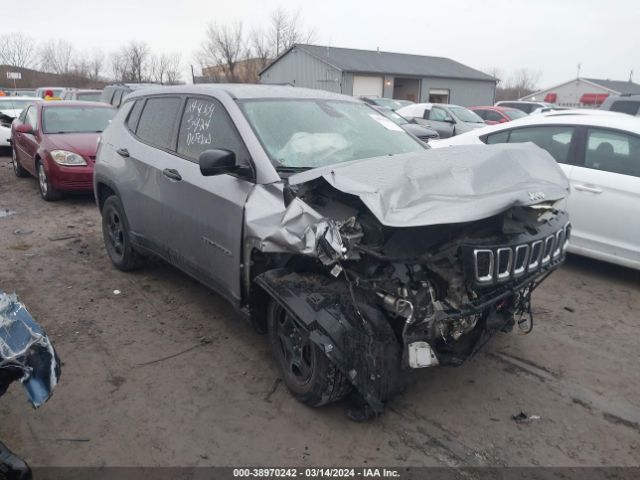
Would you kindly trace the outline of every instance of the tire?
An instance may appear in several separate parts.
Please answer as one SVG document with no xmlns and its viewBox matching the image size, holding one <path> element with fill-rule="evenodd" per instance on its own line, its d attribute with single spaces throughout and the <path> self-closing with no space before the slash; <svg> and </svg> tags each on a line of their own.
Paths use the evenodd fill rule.
<svg viewBox="0 0 640 480">
<path fill-rule="evenodd" d="M 129 271 L 134 270 L 142 266 L 144 262 L 144 258 L 137 252 L 134 249 L 130 239 L 128 224 L 121 202 L 117 196 L 113 195 L 106 199 L 103 205 L 102 212 L 102 224 L 103 238 L 108 256 L 115 267 L 122 271 Z"/>
<path fill-rule="evenodd" d="M 54 201 L 58 200 L 63 197 L 60 192 L 53 188 L 49 180 L 45 169 L 43 164 L 39 161 L 37 161 L 36 166 L 37 177 L 38 183 L 38 187 L 41 197 L 46 201 Z"/>
<path fill-rule="evenodd" d="M 13 145 L 9 148 L 11 148 L 12 160 L 12 162 L 14 173 L 16 177 L 23 178 L 29 176 L 29 175 L 28 171 L 23 168 L 19 163 L 18 159 L 17 158 L 17 154 L 14 146 Z"/>
<path fill-rule="evenodd" d="M 293 396 L 299 401 L 309 406 L 318 407 L 339 400 L 351 391 L 351 386 L 344 376 L 318 346 L 309 339 L 309 333 L 295 322 L 293 318 L 275 300 L 271 299 L 268 306 L 267 318 L 269 342 L 272 352 L 283 378 L 285 384 Z"/>
</svg>

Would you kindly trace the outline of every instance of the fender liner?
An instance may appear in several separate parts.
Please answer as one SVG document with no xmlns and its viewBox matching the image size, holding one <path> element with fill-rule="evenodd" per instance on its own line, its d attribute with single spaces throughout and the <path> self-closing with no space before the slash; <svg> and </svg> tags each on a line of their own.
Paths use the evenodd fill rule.
<svg viewBox="0 0 640 480">
<path fill-rule="evenodd" d="M 304 272 L 297 273 L 286 269 L 274 269 L 256 276 L 255 282 L 277 301 L 304 328 L 310 332 L 310 338 L 341 371 L 376 413 L 384 410 L 384 402 L 398 393 L 404 387 L 406 375 L 401 368 L 401 344 L 382 311 L 366 303 L 364 299 L 356 294 L 352 297 L 346 280 L 332 278 L 318 273 Z"/>
</svg>

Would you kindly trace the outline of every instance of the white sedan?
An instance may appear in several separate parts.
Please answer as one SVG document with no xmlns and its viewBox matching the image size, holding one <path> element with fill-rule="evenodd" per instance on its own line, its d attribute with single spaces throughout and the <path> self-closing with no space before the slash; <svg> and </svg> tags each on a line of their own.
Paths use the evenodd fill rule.
<svg viewBox="0 0 640 480">
<path fill-rule="evenodd" d="M 430 142 L 431 147 L 438 148 L 452 145 L 533 142 L 550 153 L 560 165 L 570 181 L 572 191 L 567 206 L 573 227 L 569 251 L 578 254 L 633 268 L 640 269 L 640 118 L 606 112 L 557 111 L 529 117 L 465 133 L 452 138 Z"/>
<path fill-rule="evenodd" d="M 0 97 L 0 147 L 7 147 L 10 145 L 11 129 L 11 124 L 14 118 L 16 118 L 25 107 L 41 99 L 34 97 L 18 97 L 10 96 L 8 97 Z"/>
</svg>

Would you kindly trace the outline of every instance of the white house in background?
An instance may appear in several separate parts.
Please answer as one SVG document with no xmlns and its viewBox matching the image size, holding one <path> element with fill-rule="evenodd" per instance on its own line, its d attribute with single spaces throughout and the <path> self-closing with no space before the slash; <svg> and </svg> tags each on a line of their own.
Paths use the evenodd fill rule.
<svg viewBox="0 0 640 480">
<path fill-rule="evenodd" d="M 532 101 L 543 101 L 556 104 L 559 106 L 574 107 L 586 107 L 597 108 L 609 95 L 634 94 L 640 94 L 640 85 L 629 81 L 620 81 L 585 78 L 580 77 L 553 87 L 538 91 L 523 97 L 519 100 Z"/>
</svg>

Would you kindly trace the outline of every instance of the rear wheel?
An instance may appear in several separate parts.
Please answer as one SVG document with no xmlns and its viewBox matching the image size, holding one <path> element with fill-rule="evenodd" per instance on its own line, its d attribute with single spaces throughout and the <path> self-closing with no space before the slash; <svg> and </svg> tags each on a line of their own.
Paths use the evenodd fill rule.
<svg viewBox="0 0 640 480">
<path fill-rule="evenodd" d="M 131 243 L 128 229 L 128 225 L 121 202 L 117 196 L 114 195 L 107 198 L 102 209 L 102 226 L 104 243 L 109 257 L 115 267 L 123 271 L 129 271 L 138 268 L 144 263 L 144 259 L 139 253 L 135 251 Z"/>
<path fill-rule="evenodd" d="M 310 406 L 317 407 L 336 401 L 345 396 L 351 389 L 349 382 L 331 361 L 309 337 L 309 332 L 296 323 L 293 317 L 286 312 L 276 300 L 271 300 L 268 307 L 267 318 L 270 344 L 272 351 L 283 377 L 283 381 L 296 399 Z"/>
<path fill-rule="evenodd" d="M 14 173 L 17 177 L 23 178 L 28 176 L 29 175 L 27 171 L 20 165 L 18 160 L 17 157 L 17 153 L 14 146 L 12 144 L 11 148 L 12 158 L 12 164 L 14 172 Z"/>
<path fill-rule="evenodd" d="M 58 200 L 63 196 L 60 192 L 53 188 L 47 175 L 43 164 L 39 160 L 36 165 L 37 174 L 39 191 L 43 199 L 47 201 L 53 201 Z"/>
</svg>

